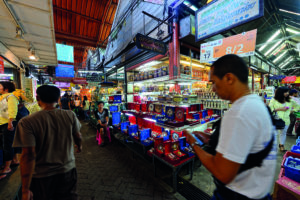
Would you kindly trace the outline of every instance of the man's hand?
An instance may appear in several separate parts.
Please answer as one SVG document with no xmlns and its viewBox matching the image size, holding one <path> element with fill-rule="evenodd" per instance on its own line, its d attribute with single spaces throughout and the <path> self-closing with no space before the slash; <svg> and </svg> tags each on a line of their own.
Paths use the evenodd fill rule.
<svg viewBox="0 0 300 200">
<path fill-rule="evenodd" d="M 22 194 L 22 200 L 33 200 L 33 193 L 29 190 L 25 191 L 23 191 Z"/>
<path fill-rule="evenodd" d="M 184 130 L 183 133 L 183 135 L 186 135 L 186 139 L 187 141 L 190 145 L 194 143 L 196 140 L 192 134 L 192 133 L 186 130 Z"/>
<path fill-rule="evenodd" d="M 12 122 L 9 122 L 8 124 L 8 128 L 6 128 L 10 131 L 13 131 L 14 129 Z"/>
</svg>

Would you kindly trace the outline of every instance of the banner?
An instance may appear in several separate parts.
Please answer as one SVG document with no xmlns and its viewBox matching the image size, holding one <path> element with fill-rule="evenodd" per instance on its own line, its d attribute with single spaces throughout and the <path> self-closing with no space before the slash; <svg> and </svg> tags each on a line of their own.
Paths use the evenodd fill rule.
<svg viewBox="0 0 300 200">
<path fill-rule="evenodd" d="M 89 84 L 86 82 L 86 78 L 72 78 L 71 81 L 73 84 Z"/>
<path fill-rule="evenodd" d="M 211 3 L 199 9 L 196 13 L 196 25 L 195 23 L 196 31 L 196 42 L 233 28 L 240 25 L 248 22 L 255 19 L 263 16 L 263 8 L 264 10 L 263 0 L 216 0 Z"/>
<path fill-rule="evenodd" d="M 166 44 L 163 42 L 138 33 L 134 39 L 136 43 L 137 48 L 152 52 L 153 52 L 164 55 L 166 53 L 167 49 Z"/>
<path fill-rule="evenodd" d="M 2 57 L 0 57 L 0 74 L 4 74 L 4 61 Z"/>
<path fill-rule="evenodd" d="M 227 54 L 236 54 L 242 57 L 254 55 L 255 49 L 256 39 L 257 29 L 251 31 L 240 34 L 233 36 L 221 39 L 206 43 L 201 44 L 201 49 L 200 61 L 201 63 L 206 62 L 213 61 Z"/>
</svg>

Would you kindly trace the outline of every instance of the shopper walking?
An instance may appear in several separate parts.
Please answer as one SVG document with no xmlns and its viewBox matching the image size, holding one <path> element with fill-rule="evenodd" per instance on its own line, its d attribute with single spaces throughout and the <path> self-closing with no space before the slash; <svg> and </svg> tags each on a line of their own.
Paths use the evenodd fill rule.
<svg viewBox="0 0 300 200">
<path fill-rule="evenodd" d="M 88 114 L 90 107 L 90 102 L 88 100 L 87 96 L 84 96 L 84 99 L 82 105 L 84 113 L 84 119 L 85 121 L 89 120 L 89 114 Z"/>
<path fill-rule="evenodd" d="M 65 93 L 62 98 L 61 98 L 59 102 L 61 110 L 62 109 L 67 110 L 71 110 L 70 101 L 67 93 Z"/>
<path fill-rule="evenodd" d="M 37 90 L 37 101 L 42 110 L 20 120 L 16 130 L 16 136 L 13 145 L 15 147 L 22 147 L 22 153 L 20 165 L 21 169 L 22 187 L 22 199 L 30 199 L 33 194 L 33 199 L 41 200 L 56 199 L 77 199 L 76 189 L 77 179 L 77 175 L 75 163 L 73 140 L 77 147 L 77 152 L 81 152 L 82 148 L 81 143 L 80 123 L 74 113 L 69 110 L 56 109 L 55 106 L 60 96 L 60 91 L 56 86 L 42 85 Z"/>
<path fill-rule="evenodd" d="M 269 192 L 273 183 L 276 165 L 276 151 L 272 150 L 273 145 L 275 128 L 272 124 L 271 118 L 267 108 L 258 96 L 251 93 L 248 87 L 248 67 L 241 58 L 236 55 L 225 55 L 212 64 L 210 79 L 213 84 L 213 89 L 218 95 L 221 98 L 232 102 L 232 106 L 224 115 L 221 122 L 216 154 L 212 155 L 206 152 L 198 145 L 193 135 L 185 130 L 188 142 L 194 150 L 202 163 L 213 175 L 215 179 L 216 187 L 213 198 L 214 199 L 228 200 L 261 199 L 265 200 L 270 198 Z M 264 156 L 260 156 L 259 152 L 263 152 Z M 254 157 L 251 161 L 248 160 Z"/>
<path fill-rule="evenodd" d="M 99 131 L 102 142 L 102 143 L 99 145 L 103 147 L 105 145 L 104 140 L 104 135 L 107 131 L 107 130 L 109 119 L 108 109 L 104 109 L 104 103 L 105 102 L 102 101 L 98 102 L 98 110 L 96 110 L 94 114 L 95 114 L 95 118 L 96 118 L 98 123 L 97 126 L 97 130 Z"/>
<path fill-rule="evenodd" d="M 12 146 L 15 134 L 15 129 L 17 122 L 15 121 L 18 111 L 18 98 L 11 93 L 15 91 L 15 86 L 13 82 L 0 82 L 0 95 L 1 93 L 0 102 L 0 130 L 2 134 L 3 150 L 3 155 L 4 167 L 0 174 L 0 180 L 6 177 L 11 171 L 11 165 L 18 165 L 19 163 L 18 159 L 17 154 L 21 153 L 21 148 L 13 148 Z"/>
<path fill-rule="evenodd" d="M 300 109 L 300 99 L 298 97 L 298 91 L 294 89 L 290 90 L 289 94 L 291 99 L 292 107 L 293 110 L 292 111 L 290 114 L 290 124 L 287 130 L 287 136 L 292 136 L 293 131 L 296 121 L 296 117 L 295 112 L 299 111 Z"/>
<path fill-rule="evenodd" d="M 79 116 L 80 109 L 81 103 L 81 101 L 78 95 L 75 95 L 74 104 L 74 110 L 77 116 L 78 118 Z"/>
<path fill-rule="evenodd" d="M 290 124 L 290 115 L 293 109 L 292 109 L 293 104 L 290 99 L 289 94 L 289 89 L 286 87 L 278 87 L 276 91 L 273 99 L 271 99 L 269 106 L 272 111 L 272 112 L 276 112 L 279 118 L 283 120 L 285 122 L 285 126 L 283 129 L 279 130 L 278 129 L 279 135 L 279 148 L 282 152 L 286 151 L 284 147 L 284 146 L 286 139 L 287 130 Z"/>
</svg>

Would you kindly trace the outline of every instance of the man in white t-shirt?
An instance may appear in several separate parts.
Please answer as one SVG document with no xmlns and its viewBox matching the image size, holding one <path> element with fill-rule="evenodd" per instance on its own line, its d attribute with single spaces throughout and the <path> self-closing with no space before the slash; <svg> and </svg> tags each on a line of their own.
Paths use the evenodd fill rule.
<svg viewBox="0 0 300 200">
<path fill-rule="evenodd" d="M 221 190 L 217 183 L 217 189 L 215 190 L 213 199 L 228 200 L 257 199 L 261 199 L 265 200 L 270 199 L 269 192 L 273 183 L 276 165 L 276 145 L 273 141 L 274 128 L 267 108 L 258 96 L 251 93 L 248 87 L 248 67 L 241 58 L 236 55 L 225 55 L 213 63 L 211 70 L 210 79 L 213 84 L 213 89 L 220 98 L 232 101 L 232 106 L 225 114 L 221 122 L 220 133 L 215 155 L 208 154 L 197 144 L 196 140 L 191 133 L 186 132 L 188 142 L 193 148 L 202 163 L 212 174 L 215 178 L 216 182 L 222 185 Z M 254 154 L 268 148 L 270 148 L 262 159 L 262 165 L 241 171 L 246 161 L 249 154 Z"/>
</svg>

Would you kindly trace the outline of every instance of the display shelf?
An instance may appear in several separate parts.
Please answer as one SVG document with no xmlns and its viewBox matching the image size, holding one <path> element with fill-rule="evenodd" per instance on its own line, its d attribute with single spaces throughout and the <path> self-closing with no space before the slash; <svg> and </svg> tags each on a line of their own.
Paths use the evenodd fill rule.
<svg viewBox="0 0 300 200">
<path fill-rule="evenodd" d="M 176 78 L 170 80 L 168 75 L 165 76 L 159 77 L 145 80 L 137 81 L 132 81 L 127 83 L 132 84 L 136 84 L 149 83 L 153 83 L 158 84 L 156 83 L 163 82 L 165 84 L 169 84 L 179 82 L 190 82 L 192 85 L 192 83 L 202 81 L 202 80 L 195 79 L 189 76 L 180 77 L 176 77 Z"/>
<path fill-rule="evenodd" d="M 198 102 L 193 103 L 189 103 L 179 102 L 180 103 L 172 102 L 153 102 L 153 104 L 165 105 L 167 104 L 169 106 L 179 106 L 188 107 L 192 105 L 201 104 Z"/>
<path fill-rule="evenodd" d="M 180 127 L 173 127 L 164 125 L 159 123 L 155 123 L 155 125 L 166 129 L 177 131 L 182 131 L 186 129 L 191 129 L 198 128 L 202 126 L 206 126 L 208 124 L 216 122 L 216 121 L 220 119 L 218 117 L 218 119 L 210 121 L 203 124 L 199 123 L 200 124 L 191 125 L 187 125 Z"/>
<path fill-rule="evenodd" d="M 164 75 L 166 76 L 163 76 L 155 78 L 145 80 L 137 81 L 127 82 L 130 84 L 139 84 L 143 83 L 158 82 L 163 82 L 169 80 L 169 75 Z"/>
</svg>

